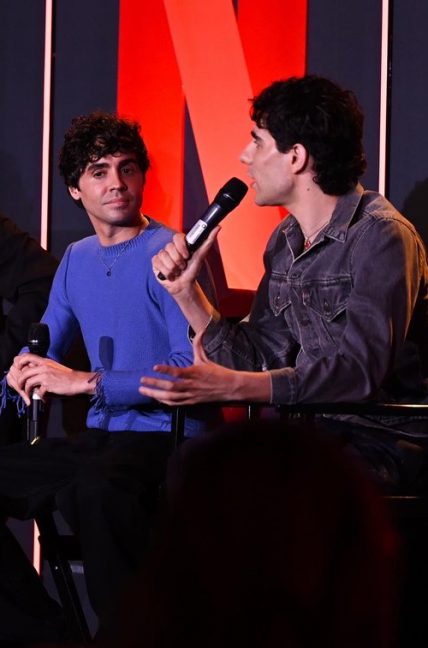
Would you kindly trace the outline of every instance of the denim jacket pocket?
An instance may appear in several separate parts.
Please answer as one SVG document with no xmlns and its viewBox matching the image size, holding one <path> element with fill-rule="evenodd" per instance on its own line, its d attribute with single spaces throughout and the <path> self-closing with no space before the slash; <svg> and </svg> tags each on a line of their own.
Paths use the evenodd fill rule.
<svg viewBox="0 0 428 648">
<path fill-rule="evenodd" d="M 347 276 L 328 279 L 312 280 L 302 285 L 302 300 L 304 305 L 317 313 L 321 318 L 327 322 L 331 322 L 339 316 L 346 308 L 348 300 L 352 287 L 351 277 Z"/>
<path fill-rule="evenodd" d="M 269 282 L 269 301 L 272 312 L 276 317 L 283 311 L 290 306 L 291 302 L 290 292 L 290 288 L 286 278 L 283 275 L 272 273 Z"/>
</svg>

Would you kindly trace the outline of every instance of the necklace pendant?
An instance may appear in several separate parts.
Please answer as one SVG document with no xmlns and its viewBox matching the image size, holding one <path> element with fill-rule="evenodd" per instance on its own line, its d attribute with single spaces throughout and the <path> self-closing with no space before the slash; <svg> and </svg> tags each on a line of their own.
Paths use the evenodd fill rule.
<svg viewBox="0 0 428 648">
<path fill-rule="evenodd" d="M 106 274 L 109 278 L 112 274 L 112 273 L 111 269 L 108 269 L 106 273 Z"/>
<path fill-rule="evenodd" d="M 305 250 L 309 249 L 311 247 L 311 243 L 310 239 L 305 239 L 303 247 L 304 251 Z"/>
</svg>

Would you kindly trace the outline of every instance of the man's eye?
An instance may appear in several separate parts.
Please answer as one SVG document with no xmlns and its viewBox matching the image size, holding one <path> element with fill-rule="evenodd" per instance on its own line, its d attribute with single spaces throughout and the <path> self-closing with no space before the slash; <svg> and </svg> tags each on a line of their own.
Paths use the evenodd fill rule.
<svg viewBox="0 0 428 648">
<path fill-rule="evenodd" d="M 135 170 L 136 169 L 132 166 L 122 167 L 122 173 L 125 175 L 131 175 Z"/>
<path fill-rule="evenodd" d="M 96 178 L 102 178 L 105 174 L 105 172 L 100 170 L 101 171 L 96 171 L 93 173 L 93 177 Z"/>
</svg>

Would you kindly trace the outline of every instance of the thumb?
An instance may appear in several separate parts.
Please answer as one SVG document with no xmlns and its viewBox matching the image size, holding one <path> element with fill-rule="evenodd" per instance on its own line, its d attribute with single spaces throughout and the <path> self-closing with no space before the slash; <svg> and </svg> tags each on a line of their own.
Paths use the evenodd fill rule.
<svg viewBox="0 0 428 648">
<path fill-rule="evenodd" d="M 195 264 L 197 263 L 199 268 L 203 261 L 207 256 L 209 251 L 214 244 L 221 229 L 220 225 L 215 226 L 206 239 L 193 253 L 192 257 Z"/>
</svg>

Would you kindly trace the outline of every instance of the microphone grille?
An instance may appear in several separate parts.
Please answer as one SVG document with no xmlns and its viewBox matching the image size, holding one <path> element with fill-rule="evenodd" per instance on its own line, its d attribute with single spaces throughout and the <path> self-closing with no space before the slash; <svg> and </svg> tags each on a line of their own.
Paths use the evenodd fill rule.
<svg viewBox="0 0 428 648">
<path fill-rule="evenodd" d="M 234 208 L 238 205 L 246 194 L 248 190 L 248 186 L 241 180 L 233 176 L 219 191 L 214 201 L 219 204 L 223 206 L 222 203 L 225 202 L 232 202 Z"/>
<path fill-rule="evenodd" d="M 232 177 L 223 187 L 220 191 L 225 194 L 229 195 L 230 197 L 238 202 L 240 202 L 246 194 L 248 190 L 248 186 L 244 182 L 238 178 Z"/>
<path fill-rule="evenodd" d="M 29 328 L 28 339 L 28 346 L 31 353 L 34 353 L 42 357 L 45 357 L 49 348 L 50 342 L 50 334 L 48 325 L 43 323 L 32 323 Z"/>
</svg>

